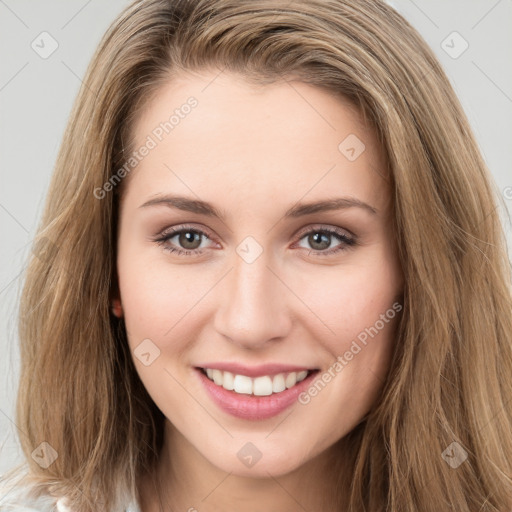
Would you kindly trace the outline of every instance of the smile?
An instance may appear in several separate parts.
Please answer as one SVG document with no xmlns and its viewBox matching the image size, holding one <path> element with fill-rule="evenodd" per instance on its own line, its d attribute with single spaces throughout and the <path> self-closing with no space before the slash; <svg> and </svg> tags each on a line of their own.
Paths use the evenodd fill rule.
<svg viewBox="0 0 512 512">
<path fill-rule="evenodd" d="M 213 382 L 218 386 L 230 391 L 240 394 L 259 396 L 268 396 L 274 394 L 278 394 L 293 387 L 305 379 L 312 371 L 302 370 L 304 371 L 294 372 L 279 373 L 275 375 L 265 375 L 254 378 L 245 375 L 237 374 L 227 371 L 222 371 L 218 369 L 206 368 L 200 369 L 205 373 L 209 380 Z"/>
</svg>

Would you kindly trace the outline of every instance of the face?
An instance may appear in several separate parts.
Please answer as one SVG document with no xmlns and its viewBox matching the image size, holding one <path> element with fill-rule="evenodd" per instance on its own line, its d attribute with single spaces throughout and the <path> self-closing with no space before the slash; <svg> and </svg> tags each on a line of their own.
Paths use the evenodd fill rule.
<svg viewBox="0 0 512 512">
<path fill-rule="evenodd" d="M 151 147 L 129 176 L 120 209 L 117 268 L 121 306 L 136 370 L 150 395 L 167 419 L 167 433 L 173 435 L 176 451 L 193 450 L 195 457 L 232 474 L 252 476 L 281 475 L 296 469 L 330 447 L 359 424 L 375 402 L 386 378 L 399 314 L 402 278 L 390 220 L 391 194 L 384 176 L 385 160 L 372 130 L 364 126 L 356 110 L 348 103 L 319 88 L 295 81 L 255 87 L 238 75 L 206 73 L 182 76 L 161 88 L 134 124 L 134 148 Z M 171 130 L 165 122 L 174 111 L 176 115 Z"/>
</svg>

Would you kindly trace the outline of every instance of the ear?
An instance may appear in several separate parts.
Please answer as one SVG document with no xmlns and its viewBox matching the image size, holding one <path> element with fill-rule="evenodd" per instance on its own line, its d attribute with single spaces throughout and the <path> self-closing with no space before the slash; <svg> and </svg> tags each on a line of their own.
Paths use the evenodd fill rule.
<svg viewBox="0 0 512 512">
<path fill-rule="evenodd" d="M 113 277 L 112 279 L 112 283 L 109 294 L 110 308 L 112 313 L 115 317 L 120 318 L 123 316 L 121 299 L 120 298 L 120 292 L 118 282 L 117 271 L 114 271 Z"/>
<path fill-rule="evenodd" d="M 112 312 L 117 318 L 121 318 L 123 315 L 122 311 L 122 307 L 120 299 L 116 298 L 111 301 L 111 310 Z"/>
</svg>

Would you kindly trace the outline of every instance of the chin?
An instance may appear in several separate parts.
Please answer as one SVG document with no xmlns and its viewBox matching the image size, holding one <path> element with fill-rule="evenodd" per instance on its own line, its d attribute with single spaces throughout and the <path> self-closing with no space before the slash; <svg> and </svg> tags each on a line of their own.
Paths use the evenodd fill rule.
<svg viewBox="0 0 512 512">
<path fill-rule="evenodd" d="M 270 475 L 276 477 L 288 474 L 299 468 L 306 461 L 299 456 L 300 450 L 296 447 L 287 446 L 284 442 L 279 443 L 278 447 L 270 446 L 262 440 L 259 444 L 256 439 L 254 443 L 248 442 L 244 443 L 236 442 L 234 444 L 242 446 L 235 451 L 215 453 L 212 458 L 208 457 L 211 463 L 223 471 L 237 476 L 253 478 L 269 478 Z"/>
</svg>

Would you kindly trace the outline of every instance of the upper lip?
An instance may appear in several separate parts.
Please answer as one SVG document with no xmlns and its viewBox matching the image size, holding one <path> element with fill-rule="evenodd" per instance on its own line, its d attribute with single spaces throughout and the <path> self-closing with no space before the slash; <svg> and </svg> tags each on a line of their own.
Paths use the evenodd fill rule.
<svg viewBox="0 0 512 512">
<path fill-rule="evenodd" d="M 285 373 L 305 371 L 311 371 L 317 369 L 312 367 L 274 363 L 270 363 L 254 366 L 249 366 L 238 363 L 220 362 L 211 362 L 197 367 L 204 369 L 207 368 L 230 372 L 234 374 L 247 376 L 250 377 L 256 377 L 270 375 L 275 375 L 281 373 Z"/>
</svg>

